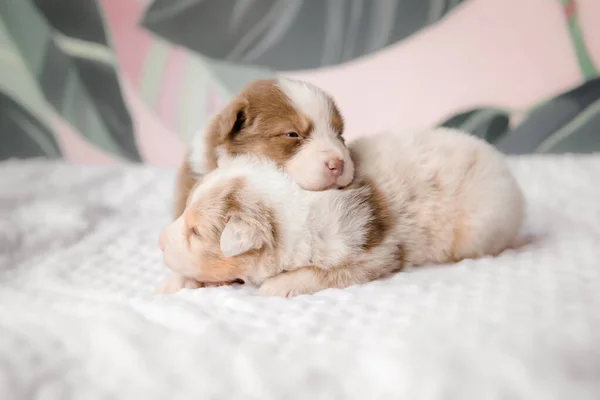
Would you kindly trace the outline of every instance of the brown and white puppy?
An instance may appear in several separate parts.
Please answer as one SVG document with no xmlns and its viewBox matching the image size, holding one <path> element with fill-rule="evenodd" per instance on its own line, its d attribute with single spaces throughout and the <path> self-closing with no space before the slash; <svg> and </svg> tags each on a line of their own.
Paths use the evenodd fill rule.
<svg viewBox="0 0 600 400">
<path fill-rule="evenodd" d="M 332 98 L 319 88 L 305 82 L 281 78 L 269 80 L 256 80 L 248 85 L 214 118 L 205 131 L 200 132 L 193 140 L 188 153 L 179 171 L 175 195 L 174 218 L 179 217 L 183 211 L 190 191 L 200 178 L 217 167 L 217 153 L 222 152 L 230 156 L 250 153 L 263 155 L 271 159 L 282 168 L 305 190 L 322 190 L 347 186 L 353 179 L 354 167 L 343 139 L 344 123 L 341 115 Z"/>
<path fill-rule="evenodd" d="M 166 264 L 185 281 L 216 282 L 239 279 L 259 285 L 261 295 L 293 296 L 312 293 L 328 288 L 340 288 L 377 279 L 411 266 L 433 263 L 444 263 L 498 254 L 513 244 L 524 218 L 524 198 L 502 155 L 487 143 L 475 137 L 455 130 L 441 128 L 413 134 L 382 134 L 358 140 L 350 145 L 357 172 L 354 182 L 345 190 L 305 191 L 270 159 L 250 155 L 224 159 L 223 164 L 194 189 L 184 213 L 162 232 L 160 243 Z M 182 281 L 171 283 L 170 292 L 189 285 Z"/>
</svg>

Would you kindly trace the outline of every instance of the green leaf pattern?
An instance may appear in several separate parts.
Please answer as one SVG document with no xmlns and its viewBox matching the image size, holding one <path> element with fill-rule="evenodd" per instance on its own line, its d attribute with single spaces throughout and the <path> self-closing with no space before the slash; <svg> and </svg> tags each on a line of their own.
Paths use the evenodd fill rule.
<svg viewBox="0 0 600 400">
<path fill-rule="evenodd" d="M 19 72 L 22 81 L 34 79 L 37 94 L 41 93 L 46 101 L 45 107 L 47 116 L 49 112 L 48 106 L 70 123 L 78 133 L 95 146 L 109 153 L 130 161 L 142 161 L 137 148 L 131 119 L 119 92 L 117 76 L 112 59 L 112 51 L 102 44 L 92 43 L 76 38 L 67 36 L 51 25 L 30 0 L 0 2 L 0 21 L 4 29 L 3 41 L 12 43 L 13 57 L 20 57 L 25 73 Z M 92 0 L 91 7 L 97 6 Z"/>
</svg>

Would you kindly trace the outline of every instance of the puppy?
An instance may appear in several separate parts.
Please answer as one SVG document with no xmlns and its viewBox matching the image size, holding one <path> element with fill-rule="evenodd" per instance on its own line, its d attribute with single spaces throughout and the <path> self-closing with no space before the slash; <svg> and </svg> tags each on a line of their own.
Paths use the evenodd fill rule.
<svg viewBox="0 0 600 400">
<path fill-rule="evenodd" d="M 354 167 L 343 139 L 344 124 L 343 119 L 333 99 L 319 88 L 304 82 L 281 78 L 270 80 L 256 80 L 247 86 L 212 120 L 207 129 L 195 137 L 179 171 L 175 193 L 174 219 L 182 214 L 190 191 L 200 178 L 217 167 L 217 153 L 222 152 L 229 156 L 252 153 L 261 154 L 271 159 L 284 170 L 305 190 L 322 190 L 347 186 L 353 179 Z"/>
<path fill-rule="evenodd" d="M 452 129 L 442 128 L 405 135 L 386 133 L 360 139 L 349 145 L 357 174 L 352 184 L 344 190 L 306 191 L 288 174 L 279 169 L 276 162 L 263 156 L 252 155 L 224 158 L 220 167 L 205 177 L 202 185 L 196 187 L 188 200 L 185 212 L 162 232 L 160 242 L 166 265 L 181 276 L 200 282 L 216 282 L 240 279 L 260 286 L 259 294 L 289 297 L 313 293 L 328 288 L 341 288 L 374 280 L 402 270 L 406 266 L 454 262 L 462 259 L 496 255 L 512 245 L 520 229 L 524 215 L 524 198 L 501 153 L 480 139 Z"/>
</svg>

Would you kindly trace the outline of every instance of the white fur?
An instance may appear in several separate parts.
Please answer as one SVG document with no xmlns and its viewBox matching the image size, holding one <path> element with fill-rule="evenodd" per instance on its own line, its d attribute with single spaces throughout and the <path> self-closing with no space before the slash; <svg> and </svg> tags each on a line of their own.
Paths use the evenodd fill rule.
<svg viewBox="0 0 600 400">
<path fill-rule="evenodd" d="M 319 88 L 307 82 L 283 78 L 278 78 L 277 85 L 295 106 L 298 110 L 308 117 L 318 125 L 322 127 L 328 126 L 331 118 L 331 101 L 327 95 Z"/>
</svg>

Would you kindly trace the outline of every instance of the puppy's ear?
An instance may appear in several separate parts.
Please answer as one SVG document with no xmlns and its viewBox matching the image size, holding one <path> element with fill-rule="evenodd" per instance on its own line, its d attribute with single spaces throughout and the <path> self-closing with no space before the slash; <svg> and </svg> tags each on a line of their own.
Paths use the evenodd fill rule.
<svg viewBox="0 0 600 400">
<path fill-rule="evenodd" d="M 230 102 L 213 120 L 209 128 L 210 134 L 216 142 L 221 143 L 226 140 L 232 138 L 245 128 L 248 121 L 248 117 L 247 113 L 249 101 L 242 95 L 239 96 L 230 101 Z"/>
<path fill-rule="evenodd" d="M 226 257 L 232 257 L 243 254 L 251 250 L 257 250 L 267 246 L 271 246 L 274 240 L 272 227 L 267 218 L 263 216 L 256 216 L 235 214 L 231 216 L 222 233 L 220 239 L 220 247 L 222 254 Z"/>
</svg>

